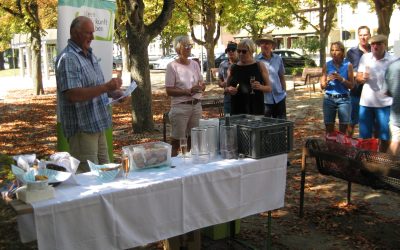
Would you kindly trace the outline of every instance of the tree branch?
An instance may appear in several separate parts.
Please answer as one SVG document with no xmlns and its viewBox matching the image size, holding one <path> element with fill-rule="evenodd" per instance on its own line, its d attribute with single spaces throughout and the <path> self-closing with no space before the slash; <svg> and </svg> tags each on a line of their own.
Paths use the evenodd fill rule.
<svg viewBox="0 0 400 250">
<path fill-rule="evenodd" d="M 1 3 L 0 4 L 0 8 L 7 12 L 8 13 L 14 16 L 15 17 L 22 19 L 23 19 L 22 9 L 20 1 L 16 1 L 17 6 L 17 10 L 18 8 L 19 12 L 17 12 Z"/>
<path fill-rule="evenodd" d="M 299 19 L 303 22 L 309 25 L 317 31 L 315 32 L 320 32 L 320 30 L 317 25 L 312 24 L 308 19 L 303 16 L 301 16 L 295 8 L 290 2 L 288 5 L 291 10 L 293 15 L 297 18 Z"/>
</svg>

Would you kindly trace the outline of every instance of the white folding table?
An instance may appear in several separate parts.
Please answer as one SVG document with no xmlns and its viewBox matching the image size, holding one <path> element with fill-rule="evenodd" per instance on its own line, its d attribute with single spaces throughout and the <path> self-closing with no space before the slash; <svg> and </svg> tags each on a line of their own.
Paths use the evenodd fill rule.
<svg viewBox="0 0 400 250">
<path fill-rule="evenodd" d="M 193 165 L 190 159 L 172 158 L 172 167 L 131 172 L 128 181 L 118 177 L 111 183 L 99 183 L 91 173 L 76 175 L 79 185 L 70 185 L 62 184 L 55 188 L 55 198 L 49 200 L 32 203 L 32 210 L 26 210 L 17 216 L 18 225 L 21 241 L 26 242 L 37 239 L 39 249 L 126 249 L 169 238 L 208 226 L 227 222 L 254 214 L 283 207 L 286 183 L 286 171 L 287 153 L 258 160 L 248 158 L 236 160 L 218 160 L 207 164 Z M 17 211 L 22 209 L 14 206 Z"/>
</svg>

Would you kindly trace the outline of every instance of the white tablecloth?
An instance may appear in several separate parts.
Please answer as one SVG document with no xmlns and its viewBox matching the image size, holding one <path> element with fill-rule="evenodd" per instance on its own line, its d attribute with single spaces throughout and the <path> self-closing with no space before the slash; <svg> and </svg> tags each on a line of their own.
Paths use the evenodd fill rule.
<svg viewBox="0 0 400 250">
<path fill-rule="evenodd" d="M 25 241 L 37 238 L 39 249 L 125 249 L 168 238 L 211 225 L 222 223 L 254 214 L 283 207 L 286 182 L 286 168 L 287 154 L 261 159 L 222 160 L 200 165 L 193 165 L 187 158 L 184 164 L 181 158 L 173 158 L 174 168 L 151 169 L 131 172 L 128 181 L 118 177 L 114 182 L 101 184 L 89 173 L 78 175 L 77 180 L 82 185 L 76 186 L 62 184 L 56 188 L 56 195 L 54 199 L 32 203 L 34 215 L 23 215 L 18 218 L 21 239 Z"/>
</svg>

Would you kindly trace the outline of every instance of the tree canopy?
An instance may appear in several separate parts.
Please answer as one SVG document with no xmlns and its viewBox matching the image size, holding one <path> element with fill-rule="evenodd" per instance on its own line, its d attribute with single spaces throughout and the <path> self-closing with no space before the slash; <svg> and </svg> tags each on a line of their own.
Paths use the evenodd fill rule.
<svg viewBox="0 0 400 250">
<path fill-rule="evenodd" d="M 272 32 L 277 27 L 292 27 L 292 11 L 289 7 L 288 3 L 294 1 L 266 0 L 235 0 L 233 1 L 229 1 L 226 7 L 226 12 L 224 20 L 224 23 L 229 31 L 233 33 L 238 33 L 242 30 L 246 31 L 250 34 L 252 39 L 257 39 L 263 34 Z"/>
</svg>

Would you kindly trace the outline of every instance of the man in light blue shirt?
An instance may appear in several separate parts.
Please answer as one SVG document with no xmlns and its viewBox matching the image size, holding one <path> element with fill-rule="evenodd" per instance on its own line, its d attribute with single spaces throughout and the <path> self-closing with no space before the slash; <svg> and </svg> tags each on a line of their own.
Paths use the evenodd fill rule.
<svg viewBox="0 0 400 250">
<path fill-rule="evenodd" d="M 109 158 L 105 134 L 105 130 L 112 125 L 111 115 L 106 104 L 109 97 L 117 98 L 121 96 L 123 92 L 120 89 L 122 82 L 120 78 L 114 78 L 106 82 L 97 59 L 93 53 L 90 45 L 94 37 L 94 24 L 88 17 L 78 16 L 72 22 L 70 28 L 70 38 L 66 47 L 58 56 L 56 62 L 56 80 L 57 84 L 58 112 L 64 134 L 68 141 L 70 148 L 70 153 L 81 162 L 78 171 L 83 172 L 89 171 L 87 160 L 100 164 L 109 163 Z"/>
<path fill-rule="evenodd" d="M 261 48 L 261 52 L 256 58 L 257 61 L 264 63 L 269 72 L 269 78 L 272 88 L 272 92 L 266 93 L 264 94 L 265 112 L 265 116 L 268 117 L 283 119 L 286 119 L 286 91 L 285 70 L 282 59 L 280 56 L 272 53 L 275 43 L 271 34 L 267 34 L 256 40 L 256 42 Z"/>
</svg>

